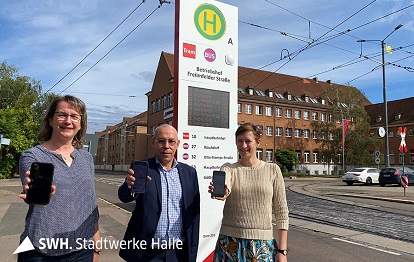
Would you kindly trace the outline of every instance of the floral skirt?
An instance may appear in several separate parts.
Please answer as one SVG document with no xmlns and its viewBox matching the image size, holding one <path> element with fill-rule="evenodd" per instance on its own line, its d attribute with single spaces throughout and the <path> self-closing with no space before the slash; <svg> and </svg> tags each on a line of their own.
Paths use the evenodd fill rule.
<svg viewBox="0 0 414 262">
<path fill-rule="evenodd" d="M 276 256 L 277 252 L 277 242 L 274 240 L 255 240 L 238 238 L 226 236 L 220 234 L 216 244 L 214 257 L 212 261 L 217 262 L 258 262 L 260 261 L 271 262 L 275 261 Z"/>
</svg>

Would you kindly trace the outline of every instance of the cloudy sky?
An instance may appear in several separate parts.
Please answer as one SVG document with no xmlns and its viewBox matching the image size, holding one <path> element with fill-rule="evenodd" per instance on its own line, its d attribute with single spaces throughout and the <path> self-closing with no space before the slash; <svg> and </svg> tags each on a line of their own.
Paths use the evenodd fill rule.
<svg viewBox="0 0 414 262">
<path fill-rule="evenodd" d="M 0 11 L 0 60 L 17 67 L 20 75 L 24 75 L 40 81 L 44 91 L 60 94 L 73 94 L 84 100 L 88 107 L 88 132 L 102 131 L 107 126 L 121 122 L 123 116 L 131 117 L 146 110 L 147 100 L 145 95 L 151 88 L 161 51 L 173 53 L 174 43 L 174 1 L 164 3 L 159 7 L 160 2 L 152 0 L 141 1 L 121 0 L 2 0 Z M 388 101 L 413 97 L 414 67 L 414 0 L 294 0 L 240 0 L 236 1 L 224 0 L 223 2 L 239 7 L 239 65 L 274 72 L 310 78 L 318 77 L 320 81 L 330 80 L 338 84 L 346 84 L 358 87 L 372 103 L 381 103 L 383 99 L 381 56 L 381 41 L 391 33 L 385 42 L 393 48 L 392 54 L 386 54 L 386 81 Z M 357 40 L 380 40 L 360 44 Z M 404 24 L 399 30 L 393 31 L 398 24 Z"/>
</svg>

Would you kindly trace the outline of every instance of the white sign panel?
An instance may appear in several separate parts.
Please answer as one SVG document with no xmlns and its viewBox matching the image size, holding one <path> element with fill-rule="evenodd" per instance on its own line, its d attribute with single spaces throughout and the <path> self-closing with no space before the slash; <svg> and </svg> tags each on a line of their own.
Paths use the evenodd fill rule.
<svg viewBox="0 0 414 262">
<path fill-rule="evenodd" d="M 237 153 L 234 134 L 237 128 L 237 96 L 238 64 L 238 11 L 236 7 L 214 1 L 180 0 L 176 10 L 178 18 L 178 36 L 175 43 L 175 60 L 175 76 L 177 85 L 175 91 L 178 100 L 174 109 L 174 115 L 181 142 L 180 147 L 177 152 L 177 159 L 196 168 L 198 174 L 201 198 L 200 241 L 198 261 L 204 261 L 212 255 L 220 228 L 224 202 L 213 200 L 208 192 L 208 186 L 212 177 L 213 170 L 218 170 L 224 162 L 237 162 Z"/>
</svg>

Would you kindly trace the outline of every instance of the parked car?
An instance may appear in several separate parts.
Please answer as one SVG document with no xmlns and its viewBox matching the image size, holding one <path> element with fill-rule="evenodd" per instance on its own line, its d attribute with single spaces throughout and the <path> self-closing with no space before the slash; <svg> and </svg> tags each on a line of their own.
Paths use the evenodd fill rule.
<svg viewBox="0 0 414 262">
<path fill-rule="evenodd" d="M 374 183 L 378 183 L 378 179 L 380 171 L 380 170 L 376 168 L 366 167 L 358 167 L 360 168 L 355 168 L 349 171 L 344 175 L 342 177 L 342 181 L 346 183 L 347 185 L 351 186 L 355 183 L 364 183 L 367 185 L 371 185 Z"/>
<path fill-rule="evenodd" d="M 387 184 L 397 184 L 401 186 L 401 176 L 403 173 L 403 167 L 401 166 L 391 166 L 393 167 L 389 167 L 381 169 L 379 177 L 379 182 L 380 186 L 384 186 Z M 414 170 L 408 167 L 404 167 L 404 174 L 409 176 L 408 177 L 408 183 L 410 184 L 414 184 Z"/>
</svg>

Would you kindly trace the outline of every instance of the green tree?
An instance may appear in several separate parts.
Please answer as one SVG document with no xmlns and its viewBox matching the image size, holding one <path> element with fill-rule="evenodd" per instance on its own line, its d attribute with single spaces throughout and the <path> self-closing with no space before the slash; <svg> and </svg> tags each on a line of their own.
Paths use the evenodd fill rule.
<svg viewBox="0 0 414 262">
<path fill-rule="evenodd" d="M 380 140 L 370 136 L 370 130 L 369 117 L 364 108 L 369 102 L 362 92 L 355 87 L 347 86 L 333 85 L 328 87 L 323 96 L 327 101 L 329 106 L 326 112 L 326 121 L 312 121 L 311 125 L 313 129 L 317 134 L 316 142 L 319 146 L 319 151 L 322 161 L 328 165 L 328 171 L 331 161 L 336 165 L 342 162 L 342 119 L 351 120 L 346 136 L 344 148 L 344 157 L 346 165 L 361 166 L 369 166 L 373 164 L 373 158 L 368 151 L 380 147 Z"/>
<path fill-rule="evenodd" d="M 295 166 L 299 164 L 299 160 L 297 155 L 296 153 L 286 149 L 278 149 L 277 151 L 276 149 L 275 156 L 276 161 L 281 167 L 282 171 L 292 171 Z"/>
<path fill-rule="evenodd" d="M 16 67 L 9 65 L 3 61 L 0 66 L 0 133 L 5 138 L 10 138 L 10 145 L 6 146 L 2 144 L 0 155 L 0 178 L 8 178 L 17 172 L 19 159 L 22 152 L 31 147 L 36 143 L 36 136 L 39 128 L 39 124 L 44 116 L 44 108 L 48 106 L 50 99 L 56 95 L 52 94 L 42 97 L 41 92 L 42 88 L 39 81 L 33 80 L 26 76 L 20 76 Z"/>
</svg>

